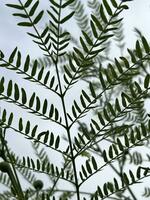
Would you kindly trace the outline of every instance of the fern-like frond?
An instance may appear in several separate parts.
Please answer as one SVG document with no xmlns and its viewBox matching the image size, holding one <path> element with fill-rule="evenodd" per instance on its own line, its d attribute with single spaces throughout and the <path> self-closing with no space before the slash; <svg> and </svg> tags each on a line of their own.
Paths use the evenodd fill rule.
<svg viewBox="0 0 150 200">
<path fill-rule="evenodd" d="M 62 126 L 63 126 L 62 121 L 62 119 L 57 108 L 52 104 L 50 105 L 52 106 L 48 106 L 48 101 L 45 97 L 44 102 L 41 102 L 40 98 L 35 93 L 32 93 L 31 98 L 27 97 L 27 93 L 24 88 L 21 88 L 21 90 L 17 84 L 12 82 L 12 80 L 10 80 L 6 88 L 6 85 L 4 90 L 4 77 L 2 77 L 0 81 L 0 96 L 8 102 L 11 103 L 13 103 L 24 109 L 29 110 L 29 112 L 48 120 L 52 121 Z M 29 100 L 29 101 L 26 100 L 30 99 Z"/>
<path fill-rule="evenodd" d="M 55 150 L 60 153 L 64 153 L 65 155 L 65 152 L 63 152 L 60 150 L 59 149 L 60 141 L 60 137 L 58 134 L 57 138 L 52 131 L 50 134 L 49 130 L 45 131 L 43 131 L 39 133 L 37 129 L 38 129 L 38 125 L 35 125 L 32 129 L 31 124 L 32 124 L 29 120 L 25 123 L 23 119 L 21 118 L 19 118 L 17 125 L 18 126 L 17 128 L 12 125 L 13 121 L 13 113 L 11 113 L 8 117 L 6 110 L 3 110 L 1 114 L 0 126 L 3 128 L 10 128 L 16 132 L 17 132 L 23 135 L 27 138 L 36 142 L 38 142 L 42 144 Z"/>
<path fill-rule="evenodd" d="M 34 42 L 37 43 L 40 48 L 45 52 L 49 51 L 51 47 L 50 36 L 49 29 L 46 25 L 46 28 L 41 32 L 43 33 L 39 33 L 36 27 L 37 25 L 41 20 L 43 16 L 44 12 L 43 10 L 37 13 L 36 15 L 37 10 L 39 6 L 39 0 L 38 0 L 33 3 L 33 1 L 29 0 L 28 0 L 24 3 L 20 0 L 18 0 L 18 4 L 6 4 L 7 6 L 12 8 L 18 11 L 14 13 L 13 14 L 13 15 L 21 18 L 23 20 L 17 24 L 19 25 L 17 26 L 29 27 L 33 27 L 35 31 L 35 34 L 31 33 L 27 33 L 34 38 Z"/>
<path fill-rule="evenodd" d="M 43 65 L 39 70 L 39 64 L 37 60 L 35 60 L 31 62 L 31 59 L 29 55 L 26 56 L 24 63 L 22 63 L 22 59 L 21 52 L 16 49 L 18 48 L 15 48 L 12 52 L 8 59 L 7 60 L 2 52 L 1 51 L 0 67 L 4 67 L 10 70 L 16 71 L 17 74 L 20 74 L 25 76 L 24 79 L 28 80 L 28 81 L 37 83 L 44 87 L 59 95 L 57 90 L 58 88 L 58 86 L 55 80 L 55 76 L 51 76 L 51 71 L 49 70 L 48 69 L 47 73 L 44 73 L 45 66 Z M 31 68 L 31 72 L 30 70 Z"/>
<path fill-rule="evenodd" d="M 129 175 L 128 175 L 125 173 L 122 174 L 122 177 L 121 184 L 119 184 L 115 177 L 112 182 L 108 182 L 103 185 L 103 187 L 100 187 L 98 186 L 97 190 L 93 195 L 91 199 L 92 200 L 105 199 L 122 190 L 128 186 L 129 185 L 131 185 L 137 183 L 141 180 L 148 176 L 149 176 L 148 171 L 146 169 L 142 171 L 142 170 L 139 166 L 136 171 L 136 176 L 130 169 L 129 171 Z"/>
</svg>

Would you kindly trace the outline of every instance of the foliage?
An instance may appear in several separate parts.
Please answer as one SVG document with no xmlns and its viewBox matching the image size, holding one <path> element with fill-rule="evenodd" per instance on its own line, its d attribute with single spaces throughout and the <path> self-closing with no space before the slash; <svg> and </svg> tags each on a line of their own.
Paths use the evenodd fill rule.
<svg viewBox="0 0 150 200">
<path fill-rule="evenodd" d="M 82 200 L 114 199 L 123 200 L 132 199 L 136 200 L 142 198 L 135 195 L 131 185 L 139 186 L 149 175 L 149 166 L 145 163 L 150 161 L 150 156 L 146 151 L 149 147 L 150 122 L 148 113 L 145 107 L 145 102 L 149 99 L 150 77 L 147 69 L 150 61 L 150 46 L 145 37 L 137 30 L 138 37 L 134 49 L 129 49 L 124 53 L 125 43 L 121 13 L 128 9 L 127 2 L 119 2 L 115 0 L 103 1 L 92 0 L 87 2 L 87 7 L 91 12 L 90 16 L 86 13 L 85 4 L 80 0 L 49 0 L 48 11 L 40 10 L 39 0 L 27 0 L 23 2 L 19 0 L 15 3 L 5 4 L 13 10 L 13 15 L 19 18 L 18 26 L 28 28 L 32 32 L 27 32 L 43 53 L 43 58 L 33 60 L 31 55 L 22 55 L 21 51 L 16 47 L 8 57 L 1 50 L 0 59 L 0 67 L 13 72 L 29 83 L 31 87 L 22 87 L 12 79 L 7 81 L 5 76 L 0 78 L 0 100 L 18 107 L 31 115 L 29 118 L 16 112 L 10 111 L 7 107 L 1 106 L 0 129 L 0 183 L 7 188 L 0 193 L 0 199 L 37 200 L 73 199 Z M 28 140 L 35 154 L 35 158 L 31 155 L 20 157 L 9 145 L 9 131 L 23 136 L 23 140 Z M 121 56 L 113 59 L 111 57 L 111 45 L 114 41 L 120 50 Z M 76 37 L 67 26 L 68 20 L 81 31 Z M 46 13 L 49 21 L 41 32 L 39 26 L 43 18 Z M 150 197 L 150 187 L 145 187 L 140 195 L 146 198 Z M 40 122 L 43 118 L 46 129 L 41 131 Z M 112 170 L 113 177 L 107 177 L 107 170 Z M 22 179 L 27 181 L 27 188 L 23 184 Z M 40 92 L 33 87 L 37 85 Z M 43 178 L 38 178 L 41 173 Z M 142 147 L 145 151 L 141 152 Z"/>
</svg>

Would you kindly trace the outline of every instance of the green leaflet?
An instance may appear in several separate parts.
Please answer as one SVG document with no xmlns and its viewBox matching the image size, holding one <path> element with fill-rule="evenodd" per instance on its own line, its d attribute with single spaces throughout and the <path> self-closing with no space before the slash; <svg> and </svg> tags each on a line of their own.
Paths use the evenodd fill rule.
<svg viewBox="0 0 150 200">
<path fill-rule="evenodd" d="M 33 22 L 33 24 L 37 24 L 41 19 L 44 13 L 44 11 L 41 11 L 36 17 Z"/>
<path fill-rule="evenodd" d="M 62 19 L 61 19 L 60 23 L 62 24 L 69 20 L 74 14 L 76 12 L 71 12 L 70 14 L 66 16 Z"/>
<path fill-rule="evenodd" d="M 39 1 L 36 1 L 30 10 L 29 15 L 30 17 L 33 16 L 39 4 Z"/>
</svg>

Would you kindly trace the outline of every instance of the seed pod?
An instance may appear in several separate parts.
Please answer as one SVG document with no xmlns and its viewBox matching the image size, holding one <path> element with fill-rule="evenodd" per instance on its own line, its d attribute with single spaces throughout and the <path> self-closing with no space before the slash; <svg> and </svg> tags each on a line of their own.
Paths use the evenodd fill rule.
<svg viewBox="0 0 150 200">
<path fill-rule="evenodd" d="M 0 171 L 5 173 L 9 173 L 11 169 L 9 164 L 8 163 L 4 161 L 5 162 L 0 162 Z"/>
<path fill-rule="evenodd" d="M 34 181 L 33 185 L 36 190 L 41 190 L 43 187 L 43 182 L 41 180 L 38 180 Z"/>
</svg>

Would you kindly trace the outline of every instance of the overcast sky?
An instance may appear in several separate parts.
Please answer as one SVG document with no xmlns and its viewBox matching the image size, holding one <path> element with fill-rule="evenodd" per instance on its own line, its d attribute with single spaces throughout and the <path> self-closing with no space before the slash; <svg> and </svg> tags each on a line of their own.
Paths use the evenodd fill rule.
<svg viewBox="0 0 150 200">
<path fill-rule="evenodd" d="M 1 0 L 0 3 L 0 49 L 4 50 L 6 53 L 7 51 L 11 52 L 11 50 L 17 46 L 19 46 L 24 52 L 28 52 L 31 53 L 35 57 L 40 54 L 41 55 L 38 49 L 31 41 L 31 38 L 27 35 L 25 31 L 29 31 L 29 29 L 24 28 L 16 26 L 17 20 L 17 19 L 12 16 L 13 9 L 11 9 L 5 6 L 5 3 L 9 3 L 12 1 L 8 0 Z M 133 0 L 133 2 L 128 2 L 128 4 L 130 8 L 129 10 L 124 11 L 123 16 L 124 16 L 125 30 L 128 45 L 132 47 L 134 45 L 135 39 L 133 30 L 135 26 L 136 27 L 143 31 L 144 34 L 149 38 L 150 38 L 150 27 L 149 23 L 150 15 L 150 1 L 148 0 Z M 42 0 L 41 2 L 40 0 L 41 7 L 47 9 L 48 1 L 49 0 Z"/>
</svg>

